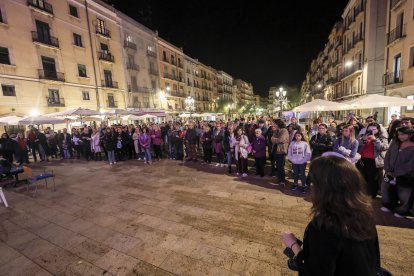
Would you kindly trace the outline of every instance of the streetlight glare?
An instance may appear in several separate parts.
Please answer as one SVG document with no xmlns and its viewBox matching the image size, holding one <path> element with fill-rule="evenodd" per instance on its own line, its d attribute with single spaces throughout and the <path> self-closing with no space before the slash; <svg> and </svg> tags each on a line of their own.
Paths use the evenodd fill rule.
<svg viewBox="0 0 414 276">
<path fill-rule="evenodd" d="M 353 65 L 353 61 L 349 60 L 350 61 L 346 61 L 345 64 L 346 67 L 349 67 Z"/>
</svg>

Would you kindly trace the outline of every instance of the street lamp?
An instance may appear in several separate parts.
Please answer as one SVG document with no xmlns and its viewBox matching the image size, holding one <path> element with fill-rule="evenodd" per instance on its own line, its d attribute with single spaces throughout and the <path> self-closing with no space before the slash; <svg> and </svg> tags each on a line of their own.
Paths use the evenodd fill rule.
<svg viewBox="0 0 414 276">
<path fill-rule="evenodd" d="M 194 98 L 190 96 L 189 96 L 185 99 L 186 109 L 186 110 L 190 112 L 190 119 L 193 111 L 194 113 L 195 107 L 194 102 L 195 104 Z"/>
<path fill-rule="evenodd" d="M 287 91 L 282 87 L 280 87 L 275 93 L 275 103 L 279 103 L 281 114 L 283 114 L 283 108 L 285 104 L 287 101 Z"/>
</svg>

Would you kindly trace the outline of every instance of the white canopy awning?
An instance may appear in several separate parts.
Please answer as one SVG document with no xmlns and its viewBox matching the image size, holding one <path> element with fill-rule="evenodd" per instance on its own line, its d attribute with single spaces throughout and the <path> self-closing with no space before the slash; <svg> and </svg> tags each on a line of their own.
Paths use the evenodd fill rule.
<svg viewBox="0 0 414 276">
<path fill-rule="evenodd" d="M 47 116 L 56 117 L 75 116 L 73 115 L 81 116 L 100 115 L 101 115 L 101 112 L 97 110 L 95 110 L 84 108 L 78 107 L 80 108 L 75 108 L 66 110 L 64 111 L 46 114 L 44 115 Z"/>
<path fill-rule="evenodd" d="M 341 103 L 324 100 L 320 99 L 317 99 L 302 105 L 298 106 L 293 109 L 294 112 L 312 112 L 317 111 L 321 112 L 322 111 L 329 111 L 346 110 L 347 108 L 346 104 Z"/>
<path fill-rule="evenodd" d="M 385 107 L 402 106 L 410 106 L 414 105 L 414 100 L 410 100 L 406 98 L 397 97 L 391 96 L 386 96 L 375 94 L 369 94 L 354 99 L 343 102 L 342 103 L 350 107 L 348 109 L 368 109 Z"/>
<path fill-rule="evenodd" d="M 1 117 L 0 120 L 0 124 L 7 125 L 18 125 L 18 123 L 22 118 L 23 120 L 23 117 L 15 116 L 4 116 L 6 117 Z"/>
<path fill-rule="evenodd" d="M 36 124 L 34 125 L 49 124 L 61 124 L 66 122 L 63 119 L 55 118 L 54 117 L 38 115 L 39 116 L 29 116 L 22 119 L 18 121 L 18 124 L 21 125 L 31 125 Z"/>
</svg>

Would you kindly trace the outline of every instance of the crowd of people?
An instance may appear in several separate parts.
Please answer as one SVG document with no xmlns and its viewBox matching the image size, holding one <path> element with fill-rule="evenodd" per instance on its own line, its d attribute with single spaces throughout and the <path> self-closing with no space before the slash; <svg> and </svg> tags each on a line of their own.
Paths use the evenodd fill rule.
<svg viewBox="0 0 414 276">
<path fill-rule="evenodd" d="M 42 132 L 31 126 L 26 133 L 20 132 L 11 135 L 3 133 L 0 140 L 0 154 L 11 163 L 15 162 L 19 165 L 29 163 L 29 154 L 33 157 L 32 162 L 43 161 L 47 162 L 50 158 L 106 161 L 110 166 L 129 159 L 137 159 L 151 165 L 155 160 L 167 158 L 189 162 L 196 162 L 201 158 L 202 164 L 212 164 L 218 167 L 226 167 L 228 175 L 233 173 L 241 177 L 247 177 L 249 172 L 249 157 L 252 157 L 256 175 L 263 178 L 266 174 L 276 177 L 275 185 L 286 186 L 286 169 L 293 173 L 293 182 L 289 189 L 306 193 L 312 182 L 311 178 L 306 172 L 308 162 L 320 156 L 333 155 L 346 159 L 357 168 L 365 180 L 367 194 L 374 199 L 380 190 L 384 212 L 392 211 L 398 218 L 408 215 L 412 207 L 414 196 L 414 119 L 406 117 L 398 120 L 395 115 L 387 128 L 376 122 L 376 116 L 368 116 L 363 123 L 351 114 L 345 122 L 338 123 L 332 117 L 325 123 L 321 118 L 315 119 L 312 126 L 308 128 L 301 127 L 296 118 L 291 118 L 287 126 L 284 120 L 263 117 L 222 121 L 189 121 L 185 123 L 177 121 L 136 125 L 118 125 L 95 127 L 85 125 L 78 129 L 73 127 L 70 132 L 65 128 L 56 132 L 49 128 Z"/>
</svg>

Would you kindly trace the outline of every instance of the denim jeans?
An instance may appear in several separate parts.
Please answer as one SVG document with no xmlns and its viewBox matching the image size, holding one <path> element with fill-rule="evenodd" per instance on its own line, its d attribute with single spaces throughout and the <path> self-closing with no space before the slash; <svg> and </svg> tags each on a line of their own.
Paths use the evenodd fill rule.
<svg viewBox="0 0 414 276">
<path fill-rule="evenodd" d="M 303 163 L 305 164 L 292 164 L 293 168 L 294 176 L 294 185 L 297 185 L 298 183 L 299 177 L 301 180 L 301 184 L 302 186 L 306 186 L 306 176 L 305 172 L 307 163 Z"/>
<path fill-rule="evenodd" d="M 110 163 L 114 163 L 115 161 L 115 153 L 112 149 L 112 151 L 107 151 L 108 155 L 108 162 Z"/>
<path fill-rule="evenodd" d="M 227 163 L 228 167 L 231 167 L 232 161 L 232 153 L 231 151 L 227 151 L 226 154 Z"/>
<path fill-rule="evenodd" d="M 151 156 L 151 152 L 150 148 L 143 148 L 143 150 L 145 155 L 145 159 L 148 163 L 149 162 L 152 160 Z"/>
</svg>

